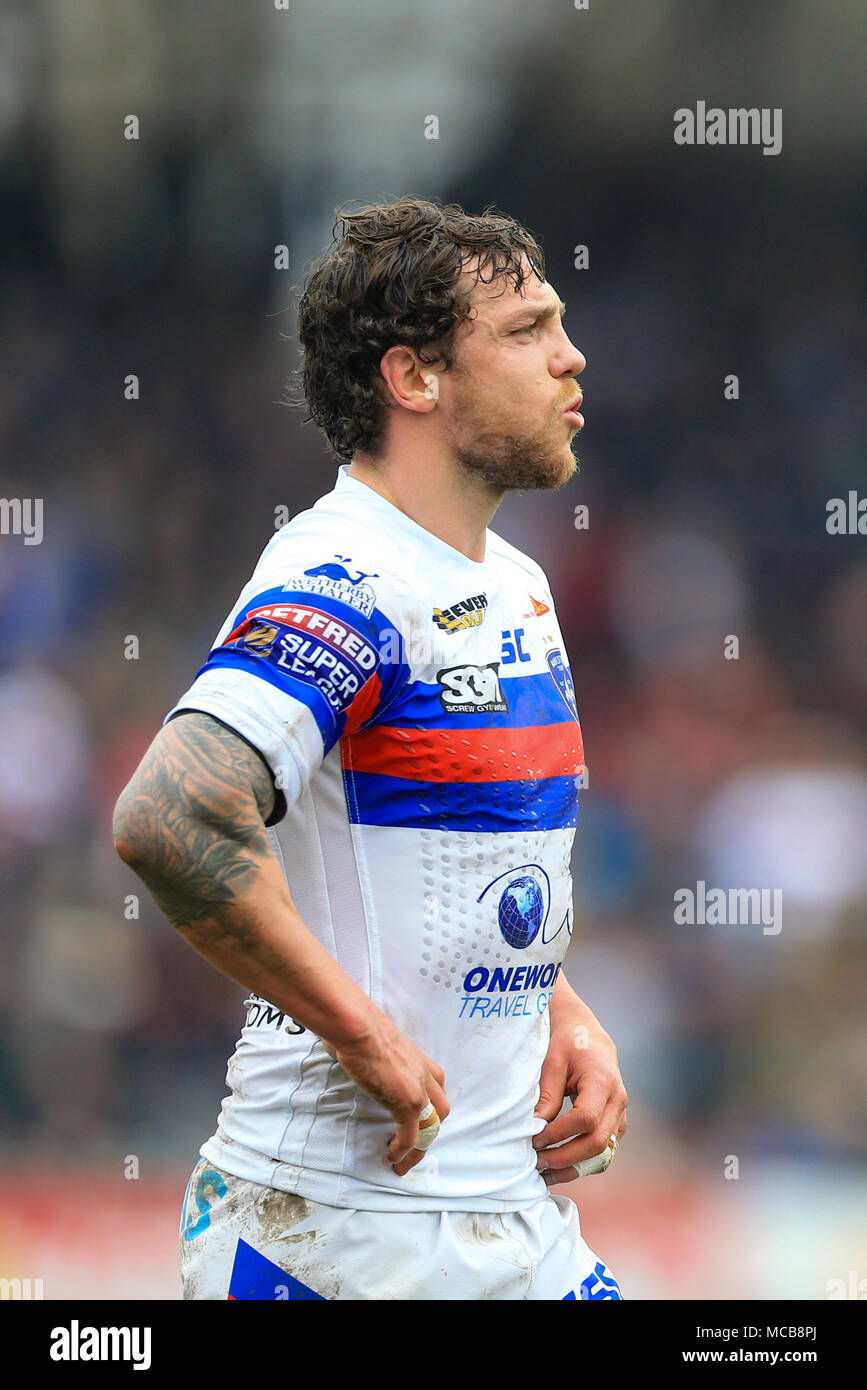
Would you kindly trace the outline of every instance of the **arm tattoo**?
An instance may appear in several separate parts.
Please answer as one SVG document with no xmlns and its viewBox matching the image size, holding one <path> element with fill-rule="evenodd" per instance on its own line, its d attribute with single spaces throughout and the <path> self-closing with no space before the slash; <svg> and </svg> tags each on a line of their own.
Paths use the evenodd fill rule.
<svg viewBox="0 0 867 1390">
<path fill-rule="evenodd" d="M 123 858 L 130 862 L 174 927 L 182 927 L 208 919 L 215 926 L 221 909 L 231 909 L 238 894 L 247 892 L 271 850 L 263 819 L 270 814 L 274 797 L 270 773 L 260 756 L 233 732 L 206 714 L 192 712 L 175 717 L 160 731 L 119 800 L 115 812 L 115 838 Z"/>
</svg>

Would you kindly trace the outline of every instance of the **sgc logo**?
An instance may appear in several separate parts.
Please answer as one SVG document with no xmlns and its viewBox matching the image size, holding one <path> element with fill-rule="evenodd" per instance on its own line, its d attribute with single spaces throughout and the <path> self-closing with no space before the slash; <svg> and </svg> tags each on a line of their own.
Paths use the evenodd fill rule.
<svg viewBox="0 0 867 1390">
<path fill-rule="evenodd" d="M 440 698 L 444 710 L 457 713 L 480 713 L 507 712 L 508 705 L 501 688 L 498 672 L 500 662 L 494 662 L 484 665 L 466 664 L 449 668 L 444 668 L 437 672 L 437 680 L 441 687 Z"/>
</svg>

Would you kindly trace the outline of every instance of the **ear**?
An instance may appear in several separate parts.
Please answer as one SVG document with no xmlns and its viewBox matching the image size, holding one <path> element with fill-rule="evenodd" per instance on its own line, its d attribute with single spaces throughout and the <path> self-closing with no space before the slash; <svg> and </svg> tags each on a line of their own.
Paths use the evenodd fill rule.
<svg viewBox="0 0 867 1390">
<path fill-rule="evenodd" d="M 434 407 L 438 398 L 438 378 L 424 367 L 413 350 L 402 345 L 389 348 L 380 361 L 380 371 L 392 402 L 414 412 L 427 413 Z"/>
</svg>

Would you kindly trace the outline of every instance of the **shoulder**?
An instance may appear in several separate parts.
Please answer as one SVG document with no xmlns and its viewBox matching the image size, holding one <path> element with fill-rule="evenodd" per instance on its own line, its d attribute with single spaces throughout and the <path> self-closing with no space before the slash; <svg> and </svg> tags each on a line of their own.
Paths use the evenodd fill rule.
<svg viewBox="0 0 867 1390">
<path fill-rule="evenodd" d="M 547 575 L 542 567 L 538 562 L 496 533 L 488 529 L 487 534 L 487 545 L 490 551 L 497 556 L 505 567 L 532 581 L 550 593 Z"/>
<path fill-rule="evenodd" d="M 412 620 L 420 603 L 414 578 L 418 566 L 411 550 L 377 516 L 375 525 L 363 515 L 353 515 L 330 493 L 312 508 L 298 514 L 276 532 L 264 548 L 241 598 L 242 603 L 259 594 L 280 591 L 309 594 L 311 603 L 323 598 L 370 619 L 376 610 L 398 624 Z"/>
</svg>

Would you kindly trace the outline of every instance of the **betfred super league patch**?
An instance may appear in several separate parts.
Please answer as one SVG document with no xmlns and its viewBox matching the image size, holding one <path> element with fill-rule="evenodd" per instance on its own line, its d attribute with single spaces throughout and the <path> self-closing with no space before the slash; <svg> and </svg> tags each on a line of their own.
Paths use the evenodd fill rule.
<svg viewBox="0 0 867 1390">
<path fill-rule="evenodd" d="M 376 648 L 360 631 L 316 606 L 294 603 L 274 603 L 252 609 L 243 621 L 227 638 L 223 645 L 263 658 L 273 670 L 315 684 L 334 711 L 339 712 L 345 709 L 375 670 L 379 659 Z"/>
</svg>

